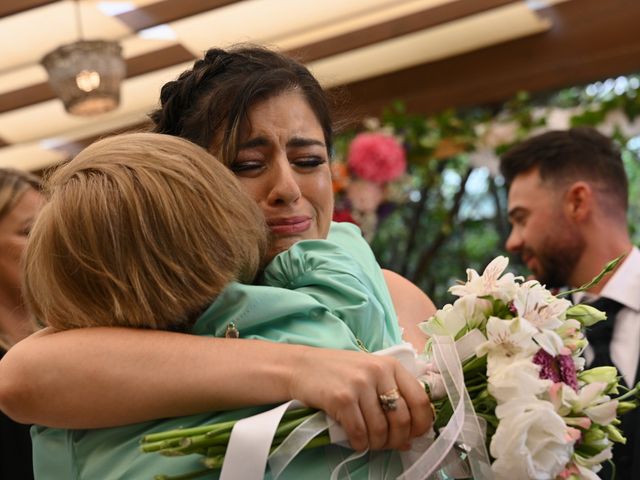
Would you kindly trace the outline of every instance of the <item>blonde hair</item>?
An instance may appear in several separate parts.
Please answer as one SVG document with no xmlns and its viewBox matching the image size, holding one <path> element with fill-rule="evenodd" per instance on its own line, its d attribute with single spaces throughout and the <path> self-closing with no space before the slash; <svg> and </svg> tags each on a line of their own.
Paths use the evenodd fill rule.
<svg viewBox="0 0 640 480">
<path fill-rule="evenodd" d="M 25 257 L 25 297 L 34 314 L 57 329 L 97 326 L 119 326 L 182 330 L 189 327 L 196 317 L 231 280 L 250 282 L 258 271 L 267 248 L 267 231 L 263 215 L 255 203 L 244 191 L 230 171 L 203 149 L 183 139 L 171 136 L 151 133 L 138 133 L 115 136 L 96 142 L 54 173 L 45 186 L 49 199 L 33 228 Z"/>
<path fill-rule="evenodd" d="M 7 215 L 14 207 L 24 193 L 30 189 L 37 191 L 41 191 L 41 183 L 38 177 L 30 173 L 24 171 L 8 168 L 0 168 L 0 219 Z"/>
</svg>

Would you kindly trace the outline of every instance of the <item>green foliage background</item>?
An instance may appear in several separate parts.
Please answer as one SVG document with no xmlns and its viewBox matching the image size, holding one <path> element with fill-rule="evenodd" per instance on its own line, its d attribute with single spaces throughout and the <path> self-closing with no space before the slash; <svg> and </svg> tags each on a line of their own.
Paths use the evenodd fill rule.
<svg viewBox="0 0 640 480">
<path fill-rule="evenodd" d="M 489 122 L 517 125 L 512 141 L 492 146 L 498 156 L 515 143 L 546 123 L 545 109 L 554 108 L 572 109 L 571 125 L 601 126 L 612 112 L 623 112 L 626 122 L 633 122 L 640 113 L 639 76 L 629 76 L 533 98 L 523 92 L 500 108 L 474 108 L 462 112 L 450 111 L 427 117 L 408 114 L 400 102 L 388 109 L 380 120 L 381 126 L 404 139 L 408 157 L 410 179 L 405 184 L 407 199 L 381 220 L 370 243 L 381 265 L 406 276 L 428 293 L 439 307 L 452 300 L 446 289 L 457 280 L 465 278 L 465 268 L 480 270 L 496 255 L 505 254 L 504 244 L 510 229 L 506 219 L 506 191 L 500 175 L 492 175 L 486 167 L 473 166 L 470 153 L 478 150 L 481 140 L 481 126 Z M 640 137 L 629 139 L 622 128 L 616 128 L 613 135 L 621 145 L 630 185 L 629 223 L 634 243 L 640 245 Z M 338 158 L 343 157 L 355 132 L 348 132 L 338 138 L 337 147 Z M 510 270 L 527 275 L 526 269 L 513 257 Z"/>
</svg>

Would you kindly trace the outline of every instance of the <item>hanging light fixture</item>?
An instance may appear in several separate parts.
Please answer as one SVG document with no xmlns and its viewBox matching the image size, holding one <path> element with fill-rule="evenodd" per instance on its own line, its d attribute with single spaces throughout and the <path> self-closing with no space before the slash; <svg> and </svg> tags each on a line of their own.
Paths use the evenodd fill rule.
<svg viewBox="0 0 640 480">
<path fill-rule="evenodd" d="M 83 40 L 79 0 L 75 0 L 75 11 L 79 40 L 73 43 L 60 46 L 43 57 L 41 63 L 47 71 L 52 89 L 62 101 L 67 112 L 75 115 L 88 116 L 100 114 L 113 110 L 119 105 L 120 95 L 120 84 L 125 75 L 126 69 L 121 47 L 117 42 L 101 40 Z"/>
</svg>

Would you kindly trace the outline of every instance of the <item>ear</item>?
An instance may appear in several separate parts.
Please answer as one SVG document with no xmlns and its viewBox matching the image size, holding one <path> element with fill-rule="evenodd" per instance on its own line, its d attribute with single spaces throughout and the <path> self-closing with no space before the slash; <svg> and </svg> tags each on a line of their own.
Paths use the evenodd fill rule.
<svg viewBox="0 0 640 480">
<path fill-rule="evenodd" d="M 564 206 L 565 212 L 569 217 L 578 222 L 585 221 L 592 214 L 594 207 L 594 192 L 590 184 L 584 181 L 577 181 L 570 185 L 566 191 L 564 197 Z"/>
</svg>

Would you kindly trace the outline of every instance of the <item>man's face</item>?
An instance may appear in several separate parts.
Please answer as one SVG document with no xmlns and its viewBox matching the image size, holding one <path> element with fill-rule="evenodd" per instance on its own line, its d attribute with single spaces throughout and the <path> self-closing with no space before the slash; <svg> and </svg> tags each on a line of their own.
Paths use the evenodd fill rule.
<svg viewBox="0 0 640 480">
<path fill-rule="evenodd" d="M 508 198 L 508 214 L 512 229 L 505 246 L 509 252 L 519 254 L 523 261 L 541 283 L 549 288 L 560 287 L 570 285 L 570 280 L 575 268 L 585 249 L 586 243 L 582 233 L 565 213 L 564 206 L 564 197 L 565 189 L 541 180 L 537 168 L 516 176 L 512 183 Z"/>
</svg>

